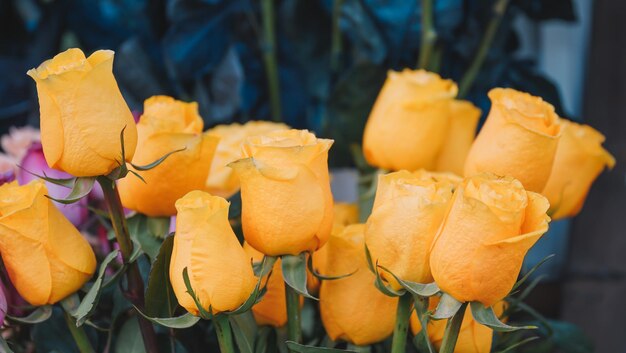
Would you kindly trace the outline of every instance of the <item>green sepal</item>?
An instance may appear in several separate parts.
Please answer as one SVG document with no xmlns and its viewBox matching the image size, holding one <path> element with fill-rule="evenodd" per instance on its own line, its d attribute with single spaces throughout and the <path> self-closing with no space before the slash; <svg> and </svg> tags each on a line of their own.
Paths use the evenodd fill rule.
<svg viewBox="0 0 626 353">
<path fill-rule="evenodd" d="M 443 293 L 441 297 L 440 301 L 435 311 L 430 317 L 435 320 L 448 319 L 454 316 L 462 305 L 463 303 L 457 300 L 453 297 L 447 293 Z"/>
<path fill-rule="evenodd" d="M 413 295 L 414 301 L 414 306 L 417 316 L 422 328 L 422 330 L 416 335 L 415 340 L 416 346 L 424 348 L 429 353 L 436 353 L 435 349 L 430 341 L 427 331 L 428 321 L 429 298 L 417 295 Z"/>
<path fill-rule="evenodd" d="M 43 322 L 50 318 L 52 314 L 52 305 L 46 305 L 42 306 L 36 308 L 35 310 L 25 317 L 17 317 L 6 315 L 9 320 L 25 324 L 35 324 Z"/>
<path fill-rule="evenodd" d="M 402 285 L 404 289 L 405 289 L 413 295 L 415 296 L 428 297 L 432 296 L 440 292 L 439 288 L 435 282 L 424 284 L 408 281 L 403 280 L 401 279 L 388 269 L 381 265 L 377 266 L 392 275 L 396 281 Z"/>
<path fill-rule="evenodd" d="M 520 330 L 525 329 L 536 329 L 536 326 L 524 326 L 516 327 L 505 324 L 500 321 L 493 311 L 492 307 L 486 307 L 480 302 L 474 301 L 470 303 L 470 306 L 473 318 L 479 323 L 492 329 L 498 332 L 508 332 Z"/>
<path fill-rule="evenodd" d="M 145 180 L 140 174 L 133 170 L 127 170 L 131 173 L 136 177 L 141 180 L 144 184 L 148 184 L 147 183 Z"/>
<path fill-rule="evenodd" d="M 74 203 L 78 201 L 89 194 L 93 188 L 97 177 L 77 177 L 79 178 L 74 178 L 74 182 L 72 186 L 71 192 L 64 198 L 54 198 L 48 195 L 44 195 L 50 199 L 63 204 L 70 204 Z"/>
<path fill-rule="evenodd" d="M 94 312 L 99 301 L 103 286 L 105 273 L 108 266 L 119 254 L 119 250 L 114 250 L 105 257 L 100 266 L 97 277 L 95 281 L 77 308 L 70 313 L 76 320 L 77 327 L 81 326 Z M 122 273 L 120 269 L 119 273 Z M 107 282 L 111 283 L 112 281 Z"/>
<path fill-rule="evenodd" d="M 228 312 L 223 312 L 223 314 L 230 315 L 237 315 L 246 312 L 252 308 L 265 293 L 266 288 L 261 288 L 261 284 L 263 280 L 263 276 L 259 276 L 257 283 L 253 291 L 245 302 L 238 308 L 232 311 Z M 264 257 L 261 266 L 263 270 L 267 268 L 266 262 L 266 258 L 268 259 L 267 262 L 272 262 L 271 257 Z"/>
<path fill-rule="evenodd" d="M 30 171 L 26 169 L 22 166 L 18 164 L 17 167 L 29 174 L 38 178 L 56 185 L 62 186 L 68 188 L 72 188 L 75 182 L 76 177 L 66 178 L 52 178 L 46 175 L 45 171 L 42 172 L 43 176 L 37 174 Z"/>
<path fill-rule="evenodd" d="M 133 168 L 138 171 L 147 171 L 152 169 L 156 167 L 166 160 L 172 154 L 186 150 L 186 146 L 182 148 L 178 149 L 167 153 L 158 159 L 153 162 L 143 166 L 136 165 L 132 163 L 130 163 Z"/>
<path fill-rule="evenodd" d="M 185 286 L 186 286 L 187 292 L 192 298 L 199 312 L 199 314 L 202 319 L 209 320 L 213 315 L 210 313 L 211 309 L 210 307 L 208 313 L 201 304 L 192 287 L 190 281 L 187 267 L 185 267 L 182 273 Z"/>
<path fill-rule="evenodd" d="M 374 284 L 376 288 L 384 294 L 391 297 L 397 297 L 401 296 L 405 294 L 405 290 L 397 291 L 387 286 L 384 281 L 380 275 L 378 268 L 379 268 L 378 262 L 375 264 L 372 263 L 371 255 L 366 244 L 365 246 L 365 253 L 368 267 L 375 275 L 375 279 Z"/>
<path fill-rule="evenodd" d="M 253 263 L 253 269 L 255 276 L 260 277 L 261 277 L 265 276 L 271 272 L 275 263 L 278 259 L 278 257 L 274 257 L 265 255 L 262 261 Z"/>
<path fill-rule="evenodd" d="M 555 257 L 555 254 L 551 254 L 545 257 L 528 271 L 521 279 L 517 281 L 511 290 L 511 292 L 515 291 L 518 288 L 533 274 L 536 270 L 546 262 Z"/>
<path fill-rule="evenodd" d="M 285 341 L 286 344 L 290 352 L 301 353 L 359 353 L 352 350 L 344 350 L 333 348 L 318 347 L 300 344 L 292 341 Z"/>
<path fill-rule="evenodd" d="M 301 295 L 314 300 L 319 300 L 307 292 L 307 284 L 306 261 L 306 254 L 304 252 L 298 255 L 285 255 L 281 256 L 281 263 L 284 282 Z"/>
<path fill-rule="evenodd" d="M 190 313 L 186 313 L 182 315 L 177 317 L 165 318 L 159 318 L 151 317 L 142 312 L 137 306 L 133 305 L 136 311 L 142 316 L 148 320 L 156 324 L 166 327 L 176 329 L 182 329 L 191 327 L 197 323 L 201 318 L 193 315 Z"/>
<path fill-rule="evenodd" d="M 313 262 L 313 253 L 309 253 L 307 263 L 308 270 L 310 271 L 312 275 L 321 280 L 336 280 L 348 277 L 352 275 L 358 271 L 358 269 L 350 273 L 342 275 L 335 276 L 331 276 L 323 275 L 319 273 L 314 269 Z"/>
</svg>

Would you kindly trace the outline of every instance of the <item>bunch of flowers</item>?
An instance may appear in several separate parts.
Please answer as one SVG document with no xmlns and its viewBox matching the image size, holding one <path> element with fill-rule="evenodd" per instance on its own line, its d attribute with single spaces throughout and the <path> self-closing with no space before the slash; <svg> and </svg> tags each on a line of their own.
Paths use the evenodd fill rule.
<svg viewBox="0 0 626 353">
<path fill-rule="evenodd" d="M 144 352 L 186 352 L 176 331 L 200 326 L 199 344 L 209 344 L 215 331 L 221 353 L 273 351 L 269 347 L 296 352 L 340 352 L 339 343 L 352 352 L 387 341 L 385 351 L 406 352 L 408 331 L 414 334 L 416 349 L 423 352 L 458 353 L 491 352 L 494 331 L 507 332 L 533 328 L 505 323 L 520 301 L 510 296 L 528 277 L 518 278 L 525 254 L 548 229 L 550 220 L 577 215 L 595 178 L 615 160 L 602 146 L 603 136 L 591 127 L 564 120 L 543 99 L 510 89 L 495 88 L 488 94 L 493 104 L 479 135 L 474 137 L 481 112 L 469 102 L 456 99 L 457 85 L 425 70 L 390 72 L 368 120 L 363 136 L 363 155 L 370 165 L 378 168 L 372 209 L 359 224 L 357 206 L 333 202 L 327 156 L 333 141 L 277 123 L 259 122 L 215 127 L 204 132 L 197 105 L 158 95 L 145 101 L 143 113 L 136 123 L 112 76 L 113 52 L 102 49 L 87 57 L 78 49 L 69 49 L 27 73 L 36 81 L 41 114 L 41 138 L 34 130 L 15 131 L 3 140 L 3 171 L 0 192 L 0 252 L 9 281 L 1 307 L 7 308 L 6 298 L 21 297 L 30 305 L 17 306 L 11 299 L 4 350 L 28 351 L 18 340 L 20 323 L 41 323 L 61 309 L 79 352 L 109 351 L 115 335 L 115 352 L 125 352 L 125 340 L 135 339 Z M 324 331 L 304 327 L 302 316 L 318 313 Z M 83 328 L 92 326 L 108 333 L 108 340 L 95 339 Z M 112 313 L 104 299 L 111 288 L 118 298 Z M 120 330 L 119 312 L 129 318 Z"/>
</svg>

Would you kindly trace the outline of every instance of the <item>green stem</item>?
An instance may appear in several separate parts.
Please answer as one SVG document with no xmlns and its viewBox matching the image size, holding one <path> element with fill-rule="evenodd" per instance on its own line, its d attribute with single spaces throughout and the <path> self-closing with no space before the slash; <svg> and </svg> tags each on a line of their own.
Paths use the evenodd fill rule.
<svg viewBox="0 0 626 353">
<path fill-rule="evenodd" d="M 213 321 L 215 326 L 216 332 L 221 353 L 235 353 L 236 351 L 234 346 L 231 327 L 227 316 L 219 314 L 213 317 Z"/>
<path fill-rule="evenodd" d="M 340 58 L 342 49 L 342 37 L 340 27 L 341 10 L 344 0 L 334 0 L 333 4 L 332 17 L 332 26 L 331 49 L 331 63 L 330 68 L 333 75 L 337 73 L 339 69 Z"/>
<path fill-rule="evenodd" d="M 490 48 L 506 10 L 509 0 L 498 0 L 493 7 L 494 14 L 489 23 L 486 31 L 480 43 L 478 50 L 465 74 L 460 81 L 458 97 L 461 98 L 465 97 L 471 88 L 482 66 Z"/>
<path fill-rule="evenodd" d="M 457 342 L 458 336 L 462 323 L 466 309 L 468 304 L 464 302 L 452 318 L 448 320 L 444 333 L 443 340 L 440 348 L 439 353 L 453 353 Z"/>
<path fill-rule="evenodd" d="M 302 343 L 301 317 L 300 304 L 300 299 L 299 295 L 295 290 L 285 283 L 285 291 L 287 310 L 287 319 L 288 317 L 287 327 L 288 339 L 297 343 Z"/>
<path fill-rule="evenodd" d="M 418 68 L 427 69 L 429 68 L 431 55 L 433 51 L 433 47 L 437 37 L 433 19 L 433 0 L 421 0 L 422 19 L 421 43 L 418 64 Z"/>
<path fill-rule="evenodd" d="M 406 349 L 407 335 L 412 302 L 413 300 L 412 295 L 406 294 L 399 298 L 396 314 L 396 321 L 393 335 L 391 353 L 405 353 Z"/>
<path fill-rule="evenodd" d="M 263 59 L 268 82 L 268 87 L 270 98 L 270 107 L 273 121 L 282 121 L 281 105 L 280 98 L 280 90 L 276 52 L 275 19 L 274 5 L 273 0 L 261 0 L 261 6 L 263 29 L 263 36 L 262 45 Z"/>
<path fill-rule="evenodd" d="M 98 181 L 102 188 L 105 199 L 109 210 L 109 214 L 114 232 L 121 251 L 124 263 L 128 266 L 125 275 L 127 280 L 128 288 L 123 292 L 127 299 L 136 306 L 140 308 L 144 308 L 144 285 L 137 262 L 129 263 L 133 250 L 133 245 L 128 228 L 124 211 L 115 182 L 110 180 L 105 177 L 98 177 Z M 141 315 L 138 315 L 138 320 L 146 352 L 155 353 L 159 352 L 155 331 L 151 323 Z"/>
<path fill-rule="evenodd" d="M 96 353 L 92 346 L 82 326 L 77 328 L 76 321 L 68 312 L 64 312 L 65 320 L 73 338 L 78 348 L 80 353 Z"/>
</svg>

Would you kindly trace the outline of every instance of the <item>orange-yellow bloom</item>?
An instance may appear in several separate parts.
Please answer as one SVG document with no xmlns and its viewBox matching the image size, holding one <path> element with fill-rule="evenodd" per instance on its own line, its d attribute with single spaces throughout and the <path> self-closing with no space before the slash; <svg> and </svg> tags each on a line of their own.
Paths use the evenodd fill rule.
<svg viewBox="0 0 626 353">
<path fill-rule="evenodd" d="M 336 276 L 354 273 L 350 276 L 332 281 L 323 281 L 320 290 L 320 311 L 323 324 L 330 338 L 334 340 L 341 339 L 359 345 L 366 345 L 383 340 L 392 333 L 395 321 L 395 310 L 398 299 L 383 295 L 374 285 L 374 274 L 369 271 L 364 252 L 364 231 L 365 227 L 362 223 L 346 226 L 340 233 L 331 236 L 326 246 L 328 258 L 324 269 L 325 274 Z"/>
<path fill-rule="evenodd" d="M 457 94 L 457 86 L 453 81 L 442 79 L 439 75 L 422 70 L 413 71 L 406 69 L 401 72 L 390 71 L 371 112 L 364 130 L 363 143 L 363 152 L 369 164 L 390 170 L 415 170 L 421 168 L 434 169 L 437 158 L 449 132 L 450 103 Z"/>
<path fill-rule="evenodd" d="M 318 139 L 306 130 L 283 130 L 248 138 L 244 144 L 244 154 L 247 158 L 229 164 L 237 173 L 241 181 L 242 215 L 243 232 L 247 242 L 253 247 L 265 254 L 272 256 L 290 254 L 295 255 L 305 251 L 315 251 L 325 243 L 331 231 L 333 214 L 333 202 L 330 188 L 327 159 L 332 140 Z"/>
<path fill-rule="evenodd" d="M 612 168 L 615 164 L 615 158 L 601 146 L 605 139 L 603 135 L 592 127 L 562 120 L 562 136 L 559 143 L 550 177 L 542 193 L 550 201 L 553 220 L 557 219 L 574 216 L 580 212 L 590 188 L 592 184 L 605 167 Z"/>
<path fill-rule="evenodd" d="M 488 93 L 492 102 L 492 106 L 486 121 L 470 150 L 466 160 L 464 172 L 466 177 L 485 172 L 490 172 L 499 175 L 510 175 L 519 180 L 528 191 L 541 192 L 546 184 L 550 175 L 561 132 L 559 118 L 554 111 L 554 107 L 540 98 L 511 89 L 495 88 Z"/>
<path fill-rule="evenodd" d="M 481 174 L 465 179 L 457 188 L 431 251 L 430 264 L 433 277 L 440 288 L 460 301 L 479 301 L 488 307 L 502 299 L 510 292 L 518 276 L 525 254 L 536 241 L 547 231 L 550 218 L 546 215 L 549 205 L 547 199 L 539 194 L 525 190 L 520 181 L 510 177 L 499 177 L 492 174 Z"/>
<path fill-rule="evenodd" d="M 217 125 L 206 132 L 220 138 L 208 178 L 206 182 L 206 190 L 213 195 L 228 198 L 238 191 L 240 187 L 239 181 L 232 169 L 227 167 L 228 164 L 239 159 L 244 157 L 242 149 L 242 145 L 246 138 L 253 136 L 261 135 L 276 130 L 285 130 L 289 128 L 286 124 L 264 121 L 250 121 L 244 124 L 234 123 L 227 125 Z"/>
<path fill-rule="evenodd" d="M 475 321 L 469 309 L 465 313 L 461 327 L 458 335 L 458 339 L 453 353 L 490 353 L 491 351 L 493 336 L 493 330 Z M 437 349 L 440 349 L 443 339 L 447 320 L 432 320 L 428 322 L 427 334 L 430 340 Z M 422 329 L 421 325 L 414 311 L 410 320 L 411 331 L 416 336 Z M 503 301 L 499 301 L 493 308 L 495 314 L 499 317 L 504 311 L 507 304 Z M 429 310 L 434 311 L 439 301 L 439 297 L 431 297 L 430 301 Z"/>
<path fill-rule="evenodd" d="M 36 180 L 24 186 L 18 186 L 17 181 L 0 186 L 0 251 L 6 269 L 11 281 L 21 296 L 32 305 L 53 304 L 79 290 L 95 271 L 96 261 L 93 251 L 88 243 L 79 232 L 63 215 L 46 196 L 47 190 L 44 181 Z"/>
<path fill-rule="evenodd" d="M 372 213 L 368 219 L 365 234 L 365 240 L 373 262 L 385 267 L 401 279 L 421 283 L 428 283 L 433 281 L 429 264 L 430 248 L 444 216 L 454 188 L 461 178 L 448 174 L 428 172 L 421 170 L 414 173 L 403 171 L 395 172 L 380 176 Z M 382 270 L 381 275 L 397 290 L 402 286 L 390 275 Z"/>
<path fill-rule="evenodd" d="M 463 175 L 465 161 L 475 137 L 477 125 L 481 115 L 481 110 L 468 101 L 458 100 L 451 100 L 449 105 L 450 113 L 450 121 L 446 137 L 441 149 L 438 154 L 435 167 L 435 171 L 450 172 L 459 175 Z"/>
<path fill-rule="evenodd" d="M 50 167 L 64 171 L 75 176 L 94 176 L 107 174 L 120 165 L 121 154 L 120 133 L 124 129 L 125 152 L 127 161 L 132 159 L 137 143 L 137 133 L 132 115 L 120 92 L 112 72 L 114 51 L 100 49 L 87 58 L 80 49 L 72 48 L 43 63 L 36 69 L 29 70 L 27 74 L 36 81 L 40 107 L 41 139 L 46 160 Z"/>
<path fill-rule="evenodd" d="M 198 310 L 192 298 L 188 293 L 183 278 L 183 269 L 187 268 L 191 285 L 204 309 L 208 311 L 210 307 L 214 314 L 224 311 L 233 311 L 244 303 L 252 293 L 257 282 L 253 272 L 250 257 L 246 255 L 231 227 L 228 218 L 229 203 L 225 199 L 200 191 L 192 191 L 176 202 L 177 215 L 176 222 L 176 229 L 170 267 L 170 279 L 179 304 L 192 314 L 197 315 Z"/>
<path fill-rule="evenodd" d="M 219 138 L 202 132 L 203 122 L 198 113 L 197 103 L 187 103 L 165 96 L 155 96 L 145 101 L 143 114 L 137 126 L 139 142 L 133 161 L 134 165 L 146 165 L 173 151 L 184 149 L 171 155 L 159 165 L 151 170 L 138 172 L 143 178 L 145 182 L 131 174 L 118 182 L 121 199 L 124 206 L 150 216 L 170 216 L 176 214 L 175 202 L 191 190 L 204 190 L 213 157 Z"/>
</svg>

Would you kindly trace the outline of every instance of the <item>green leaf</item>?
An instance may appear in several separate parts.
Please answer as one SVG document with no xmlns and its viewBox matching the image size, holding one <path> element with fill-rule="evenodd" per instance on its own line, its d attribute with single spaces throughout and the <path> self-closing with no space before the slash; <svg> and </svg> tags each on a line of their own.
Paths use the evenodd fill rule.
<svg viewBox="0 0 626 353">
<path fill-rule="evenodd" d="M 517 348 L 528 343 L 537 339 L 539 339 L 539 337 L 537 336 L 532 336 L 534 337 L 529 337 L 510 346 L 502 350 L 500 350 L 494 353 L 505 353 L 514 351 Z"/>
<path fill-rule="evenodd" d="M 159 239 L 163 239 L 171 233 L 169 232 L 170 226 L 170 217 L 147 217 L 147 228 L 150 235 Z"/>
<path fill-rule="evenodd" d="M 238 346 L 241 353 L 254 353 L 255 338 L 257 333 L 257 328 L 254 317 L 250 311 L 239 315 L 233 315 L 229 316 L 229 319 L 237 346 Z"/>
<path fill-rule="evenodd" d="M 0 337 L 0 351 L 3 353 L 14 353 L 9 346 L 6 340 L 1 336 Z"/>
<path fill-rule="evenodd" d="M 161 238 L 157 238 L 151 231 L 149 225 L 149 218 L 141 214 L 137 214 L 127 219 L 127 221 L 129 232 L 133 240 L 140 244 L 140 249 L 150 257 L 151 262 L 154 262 L 159 252 L 162 243 Z M 153 227 L 157 227 L 154 224 Z"/>
<path fill-rule="evenodd" d="M 267 326 L 263 326 L 258 329 L 257 335 L 255 341 L 255 353 L 266 353 L 270 352 L 269 345 L 270 347 L 269 339 L 274 330 Z"/>
<path fill-rule="evenodd" d="M 133 305 L 136 311 L 142 316 L 148 320 L 156 324 L 170 328 L 178 329 L 182 329 L 191 327 L 197 323 L 200 319 L 200 317 L 195 316 L 190 313 L 186 313 L 180 316 L 176 317 L 168 317 L 164 318 L 154 317 L 149 316 L 141 311 L 139 308 Z"/>
<path fill-rule="evenodd" d="M 115 341 L 115 353 L 146 353 L 137 317 L 136 316 L 132 316 L 123 324 Z"/>
<path fill-rule="evenodd" d="M 75 179 L 71 192 L 63 199 L 59 199 L 46 195 L 50 199 L 63 204 L 69 204 L 74 203 L 78 201 L 89 194 L 93 188 L 97 177 L 80 177 Z"/>
<path fill-rule="evenodd" d="M 490 328 L 498 332 L 509 332 L 524 329 L 535 329 L 538 327 L 532 326 L 528 326 L 516 327 L 505 324 L 500 321 L 495 314 L 491 307 L 486 307 L 480 302 L 473 301 L 470 304 L 472 315 L 477 322 Z"/>
<path fill-rule="evenodd" d="M 35 310 L 25 317 L 17 317 L 6 315 L 7 318 L 13 321 L 26 324 L 35 324 L 43 322 L 49 319 L 52 314 L 52 306 L 47 305 L 45 306 L 41 306 L 36 308 Z"/>
<path fill-rule="evenodd" d="M 145 309 L 146 315 L 153 317 L 170 317 L 173 315 L 178 303 L 170 281 L 169 273 L 170 267 L 170 261 L 173 247 L 174 237 L 170 236 L 165 239 L 162 244 L 150 271 L 145 297 Z"/>
<path fill-rule="evenodd" d="M 431 317 L 436 320 L 448 319 L 455 315 L 463 303 L 460 302 L 447 293 L 443 293 L 440 300 L 435 312 Z"/>
<path fill-rule="evenodd" d="M 92 314 L 96 308 L 101 294 L 101 290 L 107 266 L 118 256 L 120 250 L 115 250 L 108 254 L 100 265 L 97 278 L 89 290 L 76 310 L 71 314 L 76 320 L 76 325 L 81 326 Z"/>
<path fill-rule="evenodd" d="M 307 256 L 308 258 L 307 263 L 308 269 L 312 275 L 321 280 L 336 280 L 348 277 L 352 275 L 358 271 L 358 269 L 350 273 L 344 274 L 345 275 L 331 276 L 323 275 L 317 272 L 314 267 L 313 264 L 313 254 L 311 253 Z"/>
<path fill-rule="evenodd" d="M 348 352 L 353 353 L 359 353 L 352 350 L 344 350 L 333 348 L 328 348 L 311 346 L 299 344 L 295 342 L 291 341 L 287 341 L 286 344 L 290 352 L 303 353 L 344 353 Z"/>
<path fill-rule="evenodd" d="M 422 284 L 403 280 L 398 277 L 388 269 L 381 265 L 377 266 L 390 274 L 408 291 L 413 295 L 424 297 L 429 297 L 437 294 L 440 290 L 435 282 L 427 284 Z"/>
<path fill-rule="evenodd" d="M 556 254 L 552 254 L 550 255 L 549 255 L 544 258 L 529 270 L 521 279 L 517 281 L 511 290 L 511 292 L 515 291 L 518 288 L 533 274 L 536 270 L 546 262 L 553 258 Z"/>
<path fill-rule="evenodd" d="M 206 320 L 210 319 L 213 315 L 209 312 L 207 312 L 200 302 L 193 289 L 191 285 L 188 273 L 188 269 L 185 267 L 182 274 L 185 286 L 186 286 L 187 292 L 192 298 L 199 312 L 201 318 L 206 319 Z M 212 309 L 209 307 L 209 311 Z"/>
<path fill-rule="evenodd" d="M 285 283 L 303 296 L 315 300 L 319 300 L 308 293 L 307 286 L 306 259 L 306 253 L 302 253 L 298 255 L 284 255 L 281 257 L 283 276 Z"/>
<path fill-rule="evenodd" d="M 229 204 L 230 202 L 229 211 L 229 219 L 233 219 L 237 218 L 241 216 L 242 204 L 241 195 L 239 191 L 236 193 L 228 199 Z"/>
<path fill-rule="evenodd" d="M 150 170 L 156 167 L 166 160 L 172 154 L 186 150 L 186 146 L 182 148 L 167 153 L 163 156 L 153 162 L 143 166 L 139 166 L 131 163 L 132 167 L 138 171 L 145 171 Z"/>
</svg>

